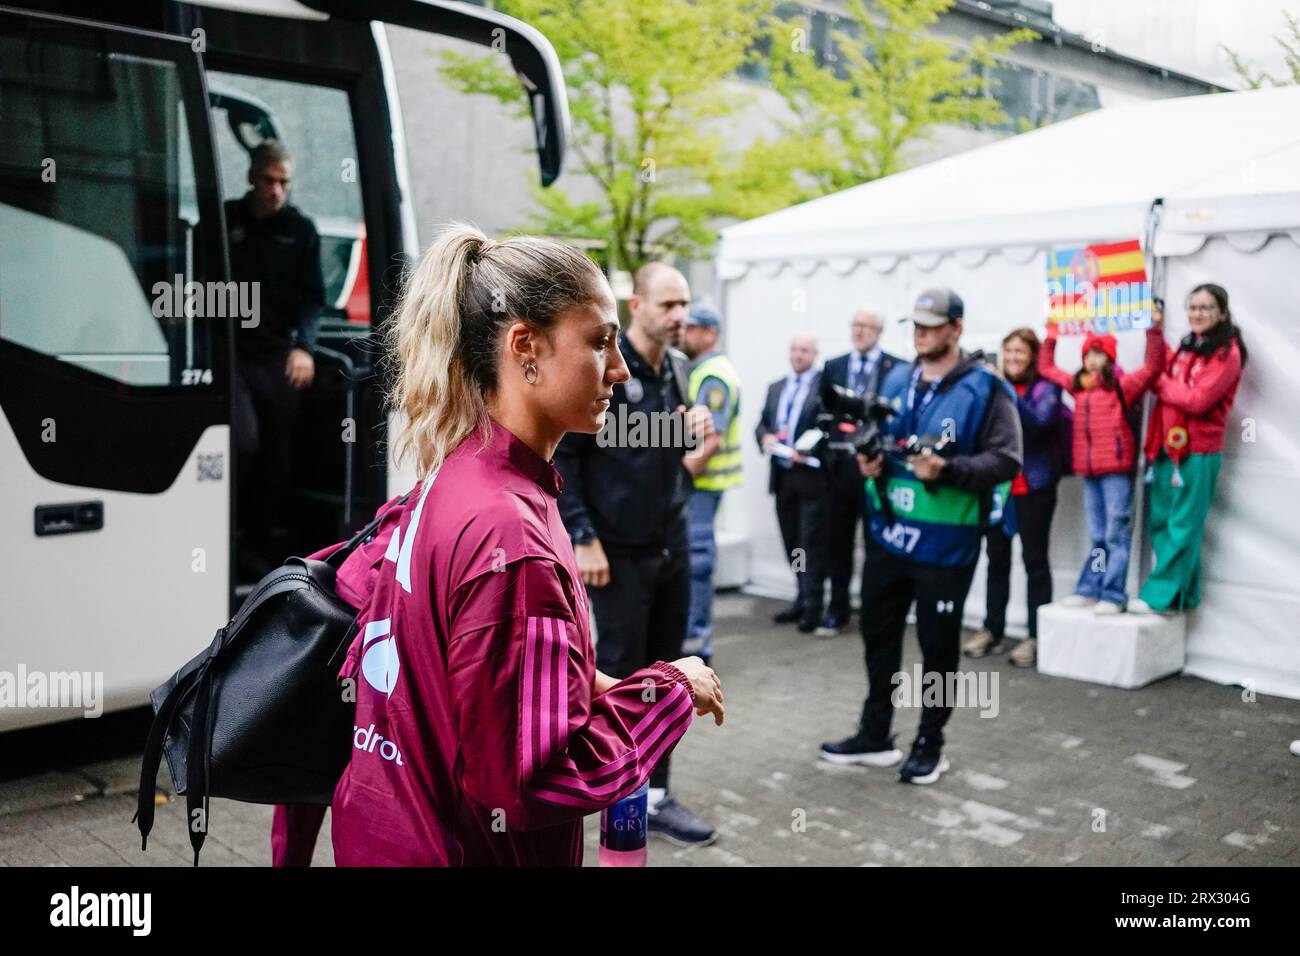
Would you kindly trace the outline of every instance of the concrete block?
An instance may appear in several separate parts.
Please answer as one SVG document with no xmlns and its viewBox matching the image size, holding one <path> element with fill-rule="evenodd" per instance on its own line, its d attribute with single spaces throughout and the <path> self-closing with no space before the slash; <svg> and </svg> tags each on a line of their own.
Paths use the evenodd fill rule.
<svg viewBox="0 0 1300 956">
<path fill-rule="evenodd" d="M 1186 659 L 1186 620 L 1184 615 L 1173 616 L 1120 614 L 1112 616 L 1096 616 L 1091 607 L 1077 608 L 1048 604 L 1038 610 L 1038 669 L 1041 673 L 1129 689 L 1136 688 L 1181 671 Z"/>
</svg>

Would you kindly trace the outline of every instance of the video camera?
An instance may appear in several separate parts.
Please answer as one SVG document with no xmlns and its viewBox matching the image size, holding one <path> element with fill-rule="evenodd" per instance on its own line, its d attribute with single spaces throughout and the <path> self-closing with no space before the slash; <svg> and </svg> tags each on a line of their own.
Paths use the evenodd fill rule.
<svg viewBox="0 0 1300 956">
<path fill-rule="evenodd" d="M 896 412 L 890 403 L 876 396 L 864 397 L 842 386 L 838 386 L 823 379 L 821 394 L 822 411 L 817 417 L 817 427 L 827 436 L 825 443 L 829 452 L 852 455 L 861 454 L 873 459 L 885 450 L 881 429 Z"/>
<path fill-rule="evenodd" d="M 951 442 L 949 436 L 912 435 L 896 443 L 884 440 L 883 427 L 897 412 L 893 405 L 878 396 L 863 397 L 844 387 L 824 381 L 821 391 L 822 412 L 817 417 L 817 427 L 827 436 L 823 441 L 824 448 L 832 454 L 863 455 L 870 460 L 883 453 L 903 458 L 913 455 L 931 454 L 942 455 Z M 881 507 L 881 512 L 887 524 L 893 524 L 895 519 L 892 506 L 887 493 L 887 480 L 883 474 L 873 480 Z"/>
</svg>

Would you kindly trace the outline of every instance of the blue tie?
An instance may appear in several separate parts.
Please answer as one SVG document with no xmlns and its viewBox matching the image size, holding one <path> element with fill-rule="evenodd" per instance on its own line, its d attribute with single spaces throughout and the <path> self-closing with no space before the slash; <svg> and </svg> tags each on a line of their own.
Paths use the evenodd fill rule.
<svg viewBox="0 0 1300 956">
<path fill-rule="evenodd" d="M 789 389 L 788 396 L 778 421 L 778 428 L 790 438 L 794 423 L 790 421 L 791 414 L 801 386 L 801 376 L 797 375 L 791 388 Z"/>
</svg>

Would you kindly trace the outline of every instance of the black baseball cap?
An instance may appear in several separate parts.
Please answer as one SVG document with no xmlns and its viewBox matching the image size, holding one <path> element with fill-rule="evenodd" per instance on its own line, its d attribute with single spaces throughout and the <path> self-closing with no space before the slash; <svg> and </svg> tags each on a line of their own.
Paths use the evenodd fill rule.
<svg viewBox="0 0 1300 956">
<path fill-rule="evenodd" d="M 923 291 L 917 299 L 912 314 L 904 319 L 925 327 L 939 327 L 962 319 L 964 315 L 964 305 L 962 300 L 955 292 L 945 287 L 935 287 Z"/>
</svg>

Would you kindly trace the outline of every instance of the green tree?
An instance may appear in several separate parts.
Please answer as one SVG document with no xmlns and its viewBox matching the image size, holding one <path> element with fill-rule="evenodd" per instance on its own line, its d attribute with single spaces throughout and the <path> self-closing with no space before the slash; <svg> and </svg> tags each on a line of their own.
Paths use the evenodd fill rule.
<svg viewBox="0 0 1300 956">
<path fill-rule="evenodd" d="M 1286 11 L 1282 11 L 1286 24 L 1285 32 L 1274 36 L 1274 40 L 1283 50 L 1285 68 L 1290 72 L 1290 77 L 1280 79 L 1262 70 L 1257 72 L 1237 53 L 1225 46 L 1222 47 L 1229 57 L 1234 70 L 1248 88 L 1259 89 L 1266 84 L 1276 87 L 1300 85 L 1300 19 Z"/>
<path fill-rule="evenodd" d="M 662 251 L 695 257 L 708 252 L 716 240 L 715 225 L 728 218 L 749 218 L 793 203 L 802 195 L 791 171 L 802 157 L 790 143 L 760 139 L 744 147 L 734 146 L 728 136 L 728 120 L 749 104 L 752 97 L 737 84 L 725 82 L 752 56 L 774 2 L 766 0 L 500 0 L 497 8 L 536 27 L 552 41 L 563 64 L 572 118 L 569 169 L 590 178 L 598 193 L 594 199 L 557 186 L 533 190 L 540 212 L 525 228 L 555 236 L 608 241 L 608 267 L 633 270 Z M 488 94 L 528 115 L 517 81 L 502 56 L 445 54 L 441 72 L 462 92 Z"/>
<path fill-rule="evenodd" d="M 892 174 L 904 168 L 903 148 L 943 124 L 996 125 L 1007 122 L 1007 116 L 990 93 L 981 68 L 994 64 L 999 56 L 1039 35 L 1026 27 L 974 40 L 965 52 L 929 30 L 955 0 L 876 0 L 870 9 L 863 0 L 847 0 L 847 10 L 859 36 L 844 30 L 832 30 L 834 63 L 819 65 L 811 49 L 808 21 L 775 22 L 770 25 L 772 82 L 787 100 L 795 117 L 787 130 L 808 145 L 803 168 L 822 191 L 837 190 Z"/>
</svg>

